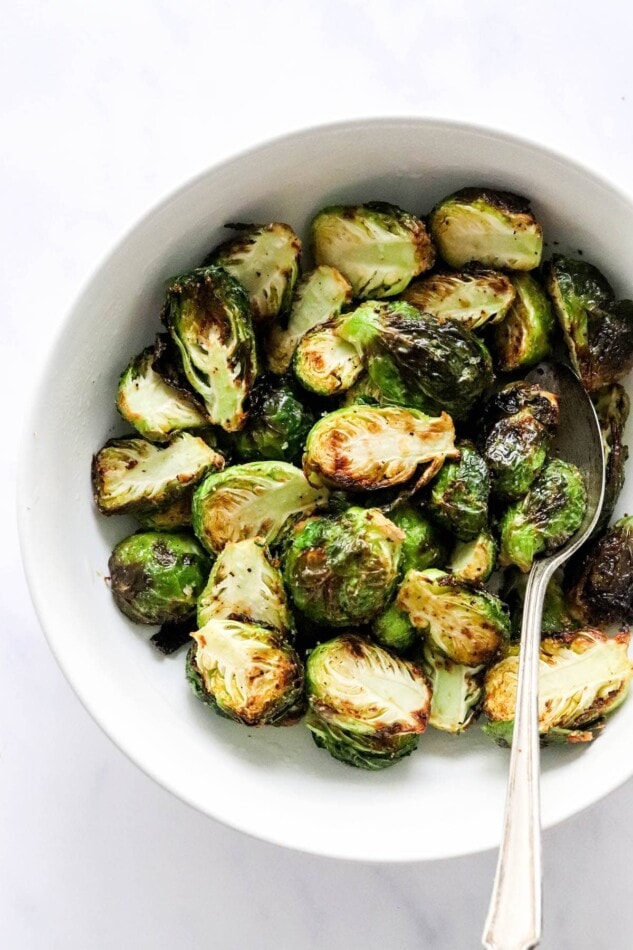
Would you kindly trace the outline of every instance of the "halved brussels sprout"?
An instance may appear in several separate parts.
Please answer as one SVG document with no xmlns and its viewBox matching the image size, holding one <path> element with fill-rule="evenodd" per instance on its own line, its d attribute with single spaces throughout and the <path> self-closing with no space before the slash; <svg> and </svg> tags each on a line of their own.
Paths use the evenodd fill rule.
<svg viewBox="0 0 633 950">
<path fill-rule="evenodd" d="M 360 298 L 382 298 L 396 295 L 406 287 L 412 278 L 429 269 L 434 263 L 435 253 L 424 223 L 416 217 L 391 204 L 380 202 L 374 202 L 363 205 L 326 207 L 317 214 L 312 223 L 312 239 L 316 263 L 334 266 L 345 276 L 352 286 L 354 296 Z"/>
<path fill-rule="evenodd" d="M 587 390 L 593 392 L 620 379 L 633 368 L 633 300 L 616 301 L 612 287 L 598 269 L 589 263 L 555 255 L 548 265 L 546 283 L 555 311 L 564 333 L 572 362 Z"/>
<path fill-rule="evenodd" d="M 260 625 L 233 620 L 213 618 L 192 636 L 195 641 L 189 652 L 187 660 L 187 677 L 196 695 L 222 715 L 249 726 L 256 726 L 280 723 L 300 701 L 303 689 L 304 672 L 302 662 L 293 647 L 277 632 Z"/>
<path fill-rule="evenodd" d="M 458 454 L 454 446 L 454 429 L 451 418 L 445 413 L 436 418 L 427 416 L 420 412 L 398 407 L 377 407 L 358 405 L 340 409 L 321 418 L 311 431 L 306 442 L 304 461 L 304 472 L 313 484 L 325 484 L 352 491 L 360 490 L 371 491 L 404 483 L 412 478 L 421 466 L 427 466 L 425 474 L 428 479 L 440 469 L 446 457 L 454 457 Z"/>
<path fill-rule="evenodd" d="M 220 267 L 211 266 L 198 269 L 174 279 L 168 290 L 162 316 L 181 355 L 184 371 L 191 386 L 203 399 L 210 422 L 230 431 L 239 431 L 246 419 L 245 403 L 257 374 L 257 361 L 254 332 L 248 299 L 244 290 L 235 278 Z"/>
<path fill-rule="evenodd" d="M 306 681 L 310 713 L 306 722 L 316 742 L 336 758 L 351 765 L 372 769 L 387 767 L 416 748 L 418 735 L 426 730 L 432 694 L 422 669 L 353 634 L 345 634 L 316 647 L 309 655 L 306 668 Z"/>
<path fill-rule="evenodd" d="M 299 342 L 295 351 L 292 365 L 294 374 L 303 387 L 307 390 L 321 396 L 333 396 L 348 390 L 363 371 L 363 359 L 355 347 L 340 336 L 339 330 L 344 318 L 339 317 L 318 326 L 304 335 Z"/>
<path fill-rule="evenodd" d="M 190 486 L 187 492 L 179 496 L 172 502 L 161 508 L 135 512 L 136 519 L 142 526 L 148 529 L 170 531 L 191 526 L 192 520 L 191 508 L 194 486 Z"/>
<path fill-rule="evenodd" d="M 512 277 L 512 284 L 517 295 L 508 313 L 495 329 L 492 338 L 492 348 L 496 366 L 501 372 L 513 372 L 523 367 L 532 366 L 551 355 L 555 325 L 555 320 L 549 299 L 535 279 L 529 274 L 518 274 Z"/>
<path fill-rule="evenodd" d="M 412 624 L 438 649 L 455 662 L 470 666 L 476 666 L 490 662 L 508 638 L 510 631 L 510 622 L 506 606 L 497 597 L 483 589 L 475 589 L 456 580 L 451 574 L 435 569 L 429 569 L 422 572 L 413 570 L 407 573 L 396 600 L 397 605 L 408 614 Z"/>
<path fill-rule="evenodd" d="M 541 642 L 539 658 L 539 687 L 538 691 L 539 731 L 542 736 L 570 742 L 590 741 L 602 724 L 603 718 L 615 710 L 626 698 L 633 667 L 627 655 L 629 633 L 621 633 L 611 639 L 597 630 L 587 629 L 544 638 Z M 484 728 L 494 739 L 504 738 L 507 745 L 511 739 L 516 701 L 519 659 L 518 649 L 492 667 L 486 674 L 483 710 L 491 722 Z M 505 735 L 498 730 L 500 724 L 505 724 Z"/>
<path fill-rule="evenodd" d="M 447 548 L 442 533 L 418 508 L 411 504 L 400 504 L 387 514 L 392 522 L 404 532 L 401 557 L 401 571 L 403 575 L 410 569 L 424 570 L 430 567 L 442 566 L 446 558 Z"/>
<path fill-rule="evenodd" d="M 393 601 L 386 609 L 375 617 L 370 625 L 373 638 L 383 647 L 399 653 L 403 653 L 410 649 L 419 639 L 419 634 L 412 625 L 407 614 L 398 607 Z"/>
<path fill-rule="evenodd" d="M 194 531 L 204 546 L 212 553 L 219 553 L 227 543 L 261 536 L 268 544 L 275 540 L 288 519 L 297 515 L 305 515 L 326 504 L 328 496 L 327 489 L 311 487 L 302 471 L 287 463 L 270 461 L 248 463 L 231 467 L 215 476 L 205 479 L 193 495 L 192 518 Z"/>
<path fill-rule="evenodd" d="M 403 302 L 379 303 L 371 301 L 362 305 L 354 312 L 339 318 L 338 335 L 353 344 L 366 361 L 368 373 L 374 386 L 380 391 L 380 402 L 415 408 L 431 414 L 438 414 L 445 409 L 454 419 L 466 416 L 494 381 L 491 358 L 486 348 L 476 336 L 455 320 L 440 319 L 419 312 L 415 307 Z"/>
<path fill-rule="evenodd" d="M 193 537 L 187 534 L 150 531 L 130 535 L 115 546 L 108 563 L 111 589 L 116 605 L 129 619 L 140 624 L 159 624 L 182 621 L 195 613 L 197 598 L 204 586 L 210 563 L 208 556 Z"/>
<path fill-rule="evenodd" d="M 294 286 L 299 273 L 299 262 L 301 254 L 301 241 L 290 226 L 283 223 L 276 222 L 266 225 L 235 225 L 240 234 L 220 245 L 205 260 L 204 265 L 218 265 L 230 273 L 247 292 L 253 319 L 256 323 L 265 322 L 290 306 Z"/>
<path fill-rule="evenodd" d="M 165 446 L 157 446 L 141 438 L 110 439 L 92 459 L 92 482 L 96 505 L 103 514 L 135 513 L 161 509 L 188 494 L 190 488 L 211 471 L 221 470 L 224 465 L 223 457 L 209 448 L 202 439 L 183 432 Z"/>
<path fill-rule="evenodd" d="M 485 583 L 490 577 L 496 567 L 498 544 L 488 530 L 484 529 L 472 540 L 459 542 L 454 549 L 448 567 L 450 574 L 462 583 Z"/>
<path fill-rule="evenodd" d="M 442 272 L 431 275 L 413 283 L 401 294 L 403 299 L 421 311 L 439 318 L 449 318 L 457 321 L 470 330 L 478 329 L 488 323 L 496 323 L 505 317 L 515 298 L 515 289 L 510 279 L 502 273 L 482 268 L 474 268 L 460 272 Z"/>
<path fill-rule="evenodd" d="M 607 527 L 613 513 L 624 483 L 625 475 L 625 467 L 629 453 L 628 448 L 623 442 L 623 435 L 630 408 L 630 401 L 626 392 L 620 384 L 615 383 L 598 391 L 595 396 L 595 407 L 601 430 L 605 459 L 605 490 L 603 504 L 599 520 L 594 531 L 595 536 L 599 534 Z"/>
<path fill-rule="evenodd" d="M 457 663 L 449 659 L 441 651 L 434 649 L 430 643 L 425 642 L 421 656 L 421 664 L 430 682 L 432 694 L 429 725 L 439 730 L 455 735 L 464 731 L 476 717 L 483 694 L 483 679 L 485 666 L 472 667 Z"/>
<path fill-rule="evenodd" d="M 117 392 L 116 405 L 119 412 L 139 433 L 150 441 L 165 442 L 175 433 L 182 430 L 202 428 L 208 426 L 208 420 L 194 396 L 171 384 L 160 372 L 160 362 L 165 350 L 165 340 L 159 335 L 154 345 L 147 348 L 130 362 L 120 379 Z"/>
<path fill-rule="evenodd" d="M 291 380 L 266 377 L 258 380 L 251 394 L 249 421 L 241 431 L 232 435 L 231 440 L 239 461 L 272 460 L 283 460 L 289 462 L 300 462 L 306 437 L 315 421 L 314 413 L 302 403 Z"/>
<path fill-rule="evenodd" d="M 358 625 L 368 621 L 386 606 L 397 582 L 403 533 L 378 510 L 353 507 L 336 516 L 313 517 L 296 523 L 286 546 L 283 567 L 284 579 L 296 607 L 308 618 L 332 626 Z"/>
<path fill-rule="evenodd" d="M 502 517 L 500 524 L 501 539 L 500 552 L 500 562 L 502 566 L 514 564 L 527 574 L 535 557 L 542 553 L 550 554 L 562 547 L 576 532 L 582 523 L 587 503 L 587 494 L 583 475 L 576 466 L 559 459 L 552 459 L 545 467 L 525 497 L 511 506 Z"/>
<path fill-rule="evenodd" d="M 490 476 L 485 461 L 470 444 L 464 443 L 459 446 L 460 456 L 458 460 L 446 462 L 431 486 L 427 509 L 431 517 L 463 541 L 469 540 L 477 536 L 487 523 L 488 517 L 488 501 L 490 490 Z"/>
<path fill-rule="evenodd" d="M 289 609 L 280 571 L 270 562 L 265 543 L 261 538 L 251 538 L 240 541 L 228 543 L 218 555 L 203 591 L 199 595 L 197 609 L 197 623 L 201 628 L 212 619 L 230 619 L 264 626 L 274 630 L 286 637 L 291 637 L 294 632 L 294 622 Z"/>
<path fill-rule="evenodd" d="M 579 625 L 572 615 L 567 598 L 562 586 L 562 571 L 558 570 L 551 578 L 546 591 L 543 605 L 541 627 L 541 635 L 548 635 L 577 629 Z M 527 575 L 513 568 L 507 577 L 502 593 L 503 598 L 511 610 L 512 622 L 512 633 L 514 638 L 520 638 L 523 615 L 523 608 L 528 579 Z"/>
<path fill-rule="evenodd" d="M 473 261 L 488 267 L 524 271 L 532 270 L 540 264 L 543 245 L 542 229 L 534 217 L 527 199 L 508 192 L 469 187 L 461 190 L 440 201 L 431 212 L 429 219 L 431 234 L 443 259 L 452 267 L 459 268 Z"/>
<path fill-rule="evenodd" d="M 617 521 L 604 535 L 582 550 L 579 560 L 572 567 L 568 581 L 570 585 L 569 598 L 573 614 L 582 622 L 598 624 L 615 623 L 633 623 L 633 516 L 625 516 Z"/>
<path fill-rule="evenodd" d="M 330 266 L 322 265 L 302 277 L 296 287 L 288 319 L 274 324 L 267 335 L 265 347 L 270 371 L 279 375 L 286 373 L 290 368 L 295 350 L 302 337 L 313 328 L 339 315 L 344 307 L 351 301 L 351 286 L 339 271 Z"/>
</svg>

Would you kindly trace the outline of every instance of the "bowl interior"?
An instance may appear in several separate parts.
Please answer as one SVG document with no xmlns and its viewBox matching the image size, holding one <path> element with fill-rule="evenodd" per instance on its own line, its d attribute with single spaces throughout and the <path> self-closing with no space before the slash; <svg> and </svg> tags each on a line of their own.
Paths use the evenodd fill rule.
<svg viewBox="0 0 633 950">
<path fill-rule="evenodd" d="M 430 731 L 421 740 L 418 752 L 392 769 L 370 774 L 341 765 L 316 748 L 305 728 L 249 730 L 214 716 L 192 696 L 183 676 L 184 656 L 161 659 L 144 641 L 146 634 L 119 615 L 106 586 L 107 560 L 114 543 L 137 527 L 131 520 L 99 517 L 93 508 L 89 474 L 91 454 L 108 438 L 125 430 L 112 407 L 116 383 L 129 358 L 154 338 L 166 278 L 197 263 L 221 237 L 224 221 L 287 220 L 306 238 L 310 216 L 327 202 L 389 200 L 418 213 L 427 213 L 438 198 L 466 184 L 489 184 L 530 196 L 550 249 L 583 254 L 603 268 L 621 295 L 633 295 L 629 274 L 629 249 L 633 244 L 633 205 L 594 175 L 541 148 L 496 133 L 448 123 L 420 120 L 388 120 L 351 123 L 303 132 L 260 147 L 212 169 L 167 199 L 128 235 L 95 274 L 63 328 L 41 384 L 22 459 L 20 478 L 20 520 L 27 574 L 38 614 L 57 658 L 85 705 L 119 746 L 146 771 L 179 796 L 220 821 L 280 844 L 327 855 L 366 860 L 420 860 L 467 853 L 495 845 L 499 840 L 508 756 L 485 739 L 476 726 L 461 740 Z M 633 701 L 614 716 L 601 740 L 584 748 L 555 748 L 543 753 L 543 812 L 546 825 L 565 818 L 611 790 L 633 772 Z M 626 486 L 619 510 L 633 509 L 633 488 Z"/>
</svg>

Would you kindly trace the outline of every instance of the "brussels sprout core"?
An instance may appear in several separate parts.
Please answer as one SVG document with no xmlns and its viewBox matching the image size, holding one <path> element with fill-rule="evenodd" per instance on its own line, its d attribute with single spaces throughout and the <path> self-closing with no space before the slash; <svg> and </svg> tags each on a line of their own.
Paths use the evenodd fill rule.
<svg viewBox="0 0 633 950">
<path fill-rule="evenodd" d="M 312 429 L 307 440 L 303 468 L 312 484 L 325 484 L 351 491 L 360 490 L 370 491 L 402 484 L 412 478 L 421 466 L 426 466 L 425 481 L 437 472 L 447 457 L 455 457 L 458 453 L 454 446 L 454 427 L 451 419 L 445 412 L 437 418 L 427 416 L 420 412 L 397 407 L 377 407 L 358 405 L 344 408 L 323 417 Z"/>
</svg>

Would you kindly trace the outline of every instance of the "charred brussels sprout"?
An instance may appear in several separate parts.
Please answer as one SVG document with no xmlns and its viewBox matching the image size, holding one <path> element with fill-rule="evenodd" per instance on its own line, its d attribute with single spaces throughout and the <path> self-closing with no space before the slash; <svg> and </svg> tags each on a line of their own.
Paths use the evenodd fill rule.
<svg viewBox="0 0 633 950">
<path fill-rule="evenodd" d="M 311 487 L 300 469 L 283 462 L 254 462 L 230 467 L 224 472 L 204 480 L 195 492 L 192 507 L 192 520 L 195 533 L 206 548 L 213 553 L 219 553 L 227 543 L 259 536 L 269 543 L 274 542 L 289 517 L 310 514 L 315 508 L 327 504 L 328 493 L 326 489 Z"/>
<path fill-rule="evenodd" d="M 608 524 L 613 513 L 624 483 L 626 462 L 628 458 L 628 448 L 623 442 L 623 433 L 629 415 L 630 405 L 629 397 L 621 385 L 615 383 L 596 392 L 595 407 L 601 430 L 605 460 L 605 492 L 600 517 L 594 533 L 600 534 Z"/>
<path fill-rule="evenodd" d="M 472 667 L 457 663 L 449 659 L 442 652 L 435 649 L 427 642 L 423 647 L 421 664 L 430 682 L 432 695 L 429 725 L 439 730 L 454 734 L 458 734 L 464 731 L 476 717 L 483 693 L 484 666 Z"/>
<path fill-rule="evenodd" d="M 519 381 L 508 384 L 491 396 L 486 407 L 486 416 L 492 422 L 497 421 L 502 418 L 510 417 L 524 409 L 528 409 L 537 420 L 551 432 L 555 431 L 558 421 L 559 410 L 558 406 L 559 400 L 557 395 L 541 388 L 538 384 Z"/>
<path fill-rule="evenodd" d="M 306 390 L 321 396 L 333 396 L 348 390 L 359 377 L 363 369 L 363 359 L 355 347 L 340 336 L 343 318 L 336 318 L 316 327 L 305 334 L 298 344 L 293 359 L 293 371 L 297 379 Z"/>
<path fill-rule="evenodd" d="M 490 577 L 496 567 L 497 553 L 498 548 L 495 540 L 488 530 L 483 530 L 473 540 L 459 542 L 453 550 L 448 566 L 451 574 L 456 580 L 465 583 L 485 583 Z"/>
<path fill-rule="evenodd" d="M 434 263 L 434 250 L 425 226 L 421 220 L 393 205 L 380 202 L 375 202 L 364 205 L 346 206 L 330 206 L 319 212 L 312 222 L 312 239 L 316 263 L 335 266 L 351 284 L 354 296 L 360 298 L 380 298 L 393 296 L 401 292 L 415 276 L 429 269 Z"/>
<path fill-rule="evenodd" d="M 120 542 L 114 549 L 108 563 L 111 589 L 116 605 L 133 622 L 143 624 L 160 624 L 185 620 L 195 613 L 197 598 L 204 586 L 210 563 L 208 556 L 193 537 L 187 534 L 149 531 L 131 535 Z"/>
<path fill-rule="evenodd" d="M 427 507 L 428 512 L 441 526 L 446 528 L 462 540 L 469 540 L 477 536 L 487 523 L 488 515 L 488 501 L 490 490 L 490 478 L 485 461 L 470 444 L 462 444 L 460 448 L 460 459 L 446 462 L 431 486 L 430 496 Z"/>
<path fill-rule="evenodd" d="M 444 563 L 447 553 L 446 545 L 441 531 L 416 508 L 411 504 L 401 504 L 388 513 L 391 521 L 404 532 L 404 538 L 402 544 L 401 569 L 403 576 L 409 569 L 425 570 L 426 568 L 440 566 Z"/>
<path fill-rule="evenodd" d="M 398 607 L 396 603 L 391 603 L 385 610 L 374 618 L 371 625 L 372 636 L 381 646 L 399 653 L 403 653 L 410 649 L 419 639 L 418 633 L 411 623 L 407 614 Z"/>
<path fill-rule="evenodd" d="M 321 418 L 310 432 L 305 446 L 304 469 L 309 480 L 315 484 L 325 484 L 351 491 L 361 490 L 370 491 L 402 484 L 412 478 L 421 466 L 426 466 L 426 476 L 430 477 L 438 471 L 446 457 L 454 457 L 457 453 L 454 447 L 454 428 L 450 417 L 444 413 L 439 417 L 433 418 L 416 411 L 397 407 L 375 407 L 359 405 L 344 408 Z"/>
<path fill-rule="evenodd" d="M 562 586 L 562 572 L 558 571 L 551 578 L 547 588 L 543 604 L 541 627 L 541 635 L 549 635 L 576 629 L 579 625 L 572 616 L 566 595 Z M 523 614 L 523 609 L 528 577 L 524 574 L 517 570 L 513 570 L 507 579 L 502 594 L 511 611 L 512 621 L 512 633 L 514 638 L 520 638 Z"/>
<path fill-rule="evenodd" d="M 198 429 L 208 426 L 208 420 L 194 396 L 180 387 L 174 386 L 160 371 L 160 363 L 166 348 L 165 339 L 159 336 L 154 344 L 132 360 L 120 378 L 116 401 L 118 411 L 139 433 L 150 441 L 165 442 L 175 433 L 184 429 Z"/>
<path fill-rule="evenodd" d="M 481 268 L 475 268 L 461 272 L 441 272 L 422 279 L 410 285 L 402 295 L 403 299 L 421 311 L 439 318 L 449 318 L 457 321 L 470 330 L 475 330 L 489 323 L 496 323 L 505 317 L 515 298 L 515 289 L 509 277 L 498 272 Z"/>
<path fill-rule="evenodd" d="M 452 661 L 470 666 L 476 666 L 490 662 L 508 638 L 510 631 L 510 622 L 505 605 L 494 595 L 483 589 L 474 589 L 457 581 L 451 575 L 437 569 L 431 569 L 421 572 L 412 570 L 407 574 L 399 592 L 396 602 L 401 609 L 407 612 L 412 624 L 421 631 L 425 638 Z"/>
<path fill-rule="evenodd" d="M 238 457 L 241 461 L 269 460 L 300 461 L 306 437 L 315 421 L 314 415 L 300 400 L 290 380 L 260 379 L 252 392 L 249 419 L 245 428 L 233 435 L 232 442 Z"/>
<path fill-rule="evenodd" d="M 289 307 L 294 286 L 298 276 L 301 251 L 301 241 L 289 225 L 275 222 L 267 225 L 250 225 L 238 226 L 239 234 L 221 245 L 206 258 L 205 265 L 219 265 L 236 279 L 247 292 L 253 319 L 257 323 L 267 321 Z"/>
<path fill-rule="evenodd" d="M 266 340 L 266 351 L 270 372 L 281 375 L 289 370 L 296 347 L 303 336 L 313 328 L 339 315 L 344 307 L 351 301 L 351 287 L 347 280 L 335 268 L 323 265 L 305 275 L 297 285 L 288 317 L 272 326 Z"/>
<path fill-rule="evenodd" d="M 198 598 L 197 613 L 198 626 L 202 627 L 211 619 L 230 619 L 265 626 L 287 637 L 293 635 L 294 623 L 288 606 L 281 575 L 268 556 L 265 543 L 258 537 L 227 544 L 216 559 L 205 587 Z"/>
<path fill-rule="evenodd" d="M 365 360 L 371 381 L 378 390 L 383 403 L 412 407 L 431 414 L 439 414 L 443 409 L 455 418 L 465 417 L 494 381 L 491 358 L 486 348 L 476 336 L 455 320 L 438 319 L 403 302 L 383 303 L 367 302 L 352 313 L 341 318 L 337 334 L 354 345 Z"/>
<path fill-rule="evenodd" d="M 313 517 L 296 523 L 285 551 L 283 570 L 285 581 L 295 605 L 307 618 L 331 626 L 359 625 L 368 621 L 386 606 L 397 582 L 403 533 L 378 510 L 353 507 L 336 516 Z"/>
<path fill-rule="evenodd" d="M 500 524 L 501 539 L 500 558 L 502 566 L 514 564 L 525 573 L 529 571 L 535 557 L 542 553 L 550 554 L 562 547 L 575 533 L 581 525 L 586 510 L 587 496 L 583 476 L 576 466 L 558 459 L 553 459 L 546 466 L 525 497 L 511 506 L 502 517 Z"/>
<path fill-rule="evenodd" d="M 513 372 L 523 367 L 530 367 L 551 355 L 555 325 L 554 315 L 548 297 L 534 278 L 529 274 L 518 274 L 511 279 L 516 293 L 515 299 L 508 313 L 495 329 L 492 338 L 492 347 L 497 369 L 503 372 Z"/>
<path fill-rule="evenodd" d="M 442 257 L 450 266 L 458 268 L 474 261 L 488 267 L 524 271 L 532 270 L 540 264 L 543 244 L 542 230 L 532 213 L 528 199 L 509 193 L 482 188 L 465 188 L 442 200 L 432 211 L 429 220 L 431 234 Z"/>
<path fill-rule="evenodd" d="M 182 432 L 164 447 L 155 446 L 141 438 L 112 439 L 93 457 L 92 478 L 95 502 L 102 514 L 141 513 L 165 508 L 189 493 L 192 486 L 202 479 L 208 472 L 220 470 L 224 464 L 224 459 L 205 444 L 204 440 Z"/>
<path fill-rule="evenodd" d="M 616 301 L 612 287 L 598 269 L 589 263 L 555 255 L 548 266 L 546 283 L 555 311 L 564 333 L 572 362 L 587 390 L 593 392 L 623 377 L 633 366 L 633 300 Z"/>
<path fill-rule="evenodd" d="M 198 269 L 175 279 L 168 290 L 162 317 L 180 353 L 184 370 L 190 385 L 203 400 L 209 421 L 229 431 L 238 431 L 246 420 L 245 402 L 257 373 L 257 363 L 255 341 L 248 299 L 241 285 L 222 268 L 210 266 Z"/>
<path fill-rule="evenodd" d="M 569 597 L 573 613 L 581 622 L 598 624 L 613 623 L 633 623 L 633 516 L 624 516 L 599 539 L 584 550 L 579 560 L 571 569 Z"/>
<path fill-rule="evenodd" d="M 189 652 L 187 660 L 187 677 L 196 695 L 222 715 L 249 726 L 256 726 L 280 723 L 300 701 L 303 689 L 303 667 L 299 656 L 278 632 L 260 625 L 233 620 L 213 618 L 192 636 L 195 641 Z"/>
<path fill-rule="evenodd" d="M 622 633 L 611 639 L 597 630 L 588 629 L 544 638 L 541 642 L 539 661 L 539 731 L 546 741 L 580 742 L 592 740 L 603 725 L 604 717 L 615 710 L 625 699 L 632 673 L 632 665 L 627 655 L 629 635 Z M 483 729 L 501 744 L 509 744 L 511 740 L 516 700 L 519 658 L 517 650 L 489 670 L 486 675 L 483 709 L 490 722 Z"/>
<path fill-rule="evenodd" d="M 427 679 L 420 668 L 357 636 L 345 634 L 320 645 L 309 655 L 306 668 L 306 681 L 310 711 L 306 723 L 317 745 L 327 750 L 333 757 L 351 765 L 373 770 L 387 767 L 416 749 L 418 736 L 425 731 L 428 719 L 431 695 Z"/>
</svg>

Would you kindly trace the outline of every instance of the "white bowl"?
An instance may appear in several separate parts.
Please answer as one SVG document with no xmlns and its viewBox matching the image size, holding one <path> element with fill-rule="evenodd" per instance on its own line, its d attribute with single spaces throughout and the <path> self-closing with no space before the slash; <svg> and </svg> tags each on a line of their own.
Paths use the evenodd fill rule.
<svg viewBox="0 0 633 950">
<path fill-rule="evenodd" d="M 193 697 L 183 675 L 184 656 L 161 658 L 115 608 L 104 578 L 113 543 L 136 528 L 130 520 L 97 516 L 91 497 L 90 458 L 106 439 L 124 430 L 112 403 L 118 376 L 131 356 L 150 342 L 155 332 L 166 278 L 197 264 L 222 235 L 225 221 L 287 220 L 304 236 L 312 214 L 327 202 L 381 199 L 426 213 L 437 199 L 461 186 L 487 184 L 530 196 L 549 243 L 576 254 L 578 249 L 604 269 L 620 294 L 633 295 L 628 279 L 633 233 L 632 202 L 592 173 L 539 146 L 493 131 L 433 119 L 389 119 L 346 123 L 308 130 L 258 147 L 209 170 L 165 200 L 133 229 L 95 273 L 62 329 L 42 380 L 21 461 L 19 506 L 23 552 L 33 600 L 52 649 L 74 689 L 100 725 L 130 758 L 172 792 L 214 818 L 266 840 L 309 852 L 351 859 L 397 861 L 444 858 L 489 848 L 499 842 L 508 757 L 474 727 L 461 739 L 430 731 L 421 738 L 419 751 L 390 770 L 373 774 L 339 764 L 315 746 L 305 727 L 251 730 L 217 717 Z M 587 747 L 554 748 L 543 752 L 543 821 L 550 826 L 594 802 L 633 773 L 633 699 L 614 716 L 601 738 Z M 619 509 L 632 508 L 633 488 L 627 485 Z"/>
</svg>

